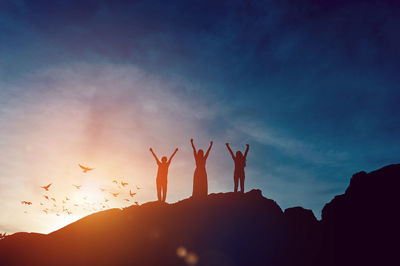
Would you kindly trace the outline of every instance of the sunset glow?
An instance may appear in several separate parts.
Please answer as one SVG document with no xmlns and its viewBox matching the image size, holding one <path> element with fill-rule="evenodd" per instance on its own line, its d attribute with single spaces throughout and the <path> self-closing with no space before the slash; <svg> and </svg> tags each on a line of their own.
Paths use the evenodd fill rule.
<svg viewBox="0 0 400 266">
<path fill-rule="evenodd" d="M 397 46 L 399 18 L 385 1 L 365 5 L 359 1 L 293 1 L 289 4 L 276 1 L 181 1 L 169 5 L 161 1 L 20 1 L 0 1 L 0 233 L 29 232 L 49 233 L 77 219 L 102 210 L 125 207 L 157 200 L 156 178 L 158 165 L 149 150 L 151 146 L 159 158 L 170 155 L 179 148 L 168 170 L 166 203 L 173 203 L 192 196 L 196 165 L 190 141 L 194 138 L 197 149 L 207 150 L 212 140 L 214 144 L 206 163 L 208 194 L 233 191 L 235 164 L 224 143 L 230 143 L 233 152 L 246 150 L 246 143 L 251 146 L 246 163 L 244 192 L 259 188 L 265 197 L 275 200 L 282 209 L 295 206 L 311 209 L 319 220 L 324 203 L 346 190 L 349 176 L 361 170 L 370 171 L 395 162 L 400 155 L 399 99 Z M 186 247 L 188 264 L 196 262 L 198 254 Z M 85 173 L 79 164 L 93 169 Z M 52 184 L 47 191 L 40 187 Z"/>
</svg>

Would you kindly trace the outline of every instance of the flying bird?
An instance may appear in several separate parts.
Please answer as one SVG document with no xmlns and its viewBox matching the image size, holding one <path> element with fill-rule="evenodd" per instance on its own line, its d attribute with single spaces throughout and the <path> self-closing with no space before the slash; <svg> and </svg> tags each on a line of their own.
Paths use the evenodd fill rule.
<svg viewBox="0 0 400 266">
<path fill-rule="evenodd" d="M 40 201 L 40 205 L 43 205 L 42 201 L 41 203 Z"/>
<path fill-rule="evenodd" d="M 90 171 L 94 169 L 95 168 L 91 168 L 83 166 L 79 164 L 79 166 L 82 170 L 83 168 L 83 173 L 87 173 L 87 171 Z"/>
<path fill-rule="evenodd" d="M 26 201 L 21 201 L 21 204 L 30 205 L 32 205 L 32 202 Z"/>
<path fill-rule="evenodd" d="M 42 186 L 40 187 L 46 190 L 44 191 L 49 191 L 49 187 L 53 184 L 51 183 L 46 186 Z"/>
<path fill-rule="evenodd" d="M 107 202 L 109 201 L 106 197 L 104 201 Z"/>
<path fill-rule="evenodd" d="M 47 215 L 48 213 L 48 212 L 46 209 L 41 211 L 45 212 Z"/>
<path fill-rule="evenodd" d="M 137 201 L 133 202 L 136 204 L 134 205 L 139 205 Z"/>
<path fill-rule="evenodd" d="M 124 199 L 124 200 L 129 202 L 131 200 L 127 199 Z"/>
<path fill-rule="evenodd" d="M 118 181 L 116 180 L 111 181 L 116 184 L 118 184 Z"/>
<path fill-rule="evenodd" d="M 81 185 L 72 185 L 78 189 L 80 189 Z"/>
<path fill-rule="evenodd" d="M 66 201 L 70 200 L 67 196 L 66 198 Z"/>
<path fill-rule="evenodd" d="M 130 195 L 132 198 L 135 194 L 136 196 L 136 193 L 132 193 L 130 189 Z"/>
<path fill-rule="evenodd" d="M 46 195 L 44 195 L 44 199 L 45 197 L 48 201 L 49 199 L 50 198 Z"/>
<path fill-rule="evenodd" d="M 111 193 L 110 191 L 110 195 L 111 194 L 115 197 L 116 197 L 120 194 L 118 193 Z"/>
<path fill-rule="evenodd" d="M 138 190 L 141 189 L 140 187 L 136 186 L 136 187 Z"/>
<path fill-rule="evenodd" d="M 56 202 L 56 200 L 53 196 L 51 199 L 52 200 L 55 202 Z"/>
<path fill-rule="evenodd" d="M 121 184 L 124 188 L 127 184 L 128 186 L 128 183 L 121 181 Z"/>
</svg>

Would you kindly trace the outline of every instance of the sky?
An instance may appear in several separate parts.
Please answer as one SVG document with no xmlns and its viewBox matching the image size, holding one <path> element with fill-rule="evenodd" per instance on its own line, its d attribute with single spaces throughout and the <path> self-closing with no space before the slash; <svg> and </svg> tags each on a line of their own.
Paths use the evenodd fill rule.
<svg viewBox="0 0 400 266">
<path fill-rule="evenodd" d="M 109 199 L 107 207 L 127 207 L 135 201 L 142 203 L 156 200 L 155 178 L 157 166 L 149 150 L 151 146 L 159 156 L 170 156 L 176 147 L 180 148 L 169 169 L 167 202 L 172 203 L 191 196 L 195 164 L 190 144 L 191 137 L 198 148 L 207 149 L 210 141 L 214 142 L 207 164 L 209 193 L 233 191 L 233 162 L 225 146 L 228 141 L 234 150 L 245 150 L 245 144 L 250 144 L 246 170 L 246 190 L 261 189 L 265 197 L 275 200 L 283 209 L 297 205 L 312 210 L 318 219 L 324 205 L 336 195 L 344 193 L 352 174 L 362 170 L 371 171 L 399 161 L 400 109 L 399 101 L 400 37 L 400 4 L 396 1 L 324 0 L 212 1 L 56 1 L 42 1 L 0 0 L 0 233 L 22 231 L 48 233 L 100 209 L 103 198 Z M 71 199 L 70 214 L 58 210 L 66 196 Z M 84 174 L 78 164 L 96 168 Z M 39 187 L 52 183 L 49 193 Z M 115 184 L 113 180 L 130 183 L 125 187 Z M 110 193 L 118 191 L 122 194 L 115 199 Z M 22 200 L 33 202 L 30 206 L 21 205 Z M 44 199 L 44 195 L 55 198 L 56 202 Z M 138 194 L 130 199 L 129 189 Z M 72 184 L 83 185 L 79 191 Z M 43 208 L 49 208 L 49 214 L 43 213 Z"/>
</svg>

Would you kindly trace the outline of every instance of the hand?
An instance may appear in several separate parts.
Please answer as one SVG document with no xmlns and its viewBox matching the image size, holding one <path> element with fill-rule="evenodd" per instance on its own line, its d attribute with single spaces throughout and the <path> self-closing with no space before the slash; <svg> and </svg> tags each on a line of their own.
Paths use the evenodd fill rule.
<svg viewBox="0 0 400 266">
<path fill-rule="evenodd" d="M 246 144 L 247 149 L 249 146 L 249 144 Z"/>
<path fill-rule="evenodd" d="M 192 137 L 190 141 L 191 141 L 192 144 L 193 142 L 193 138 Z"/>
<path fill-rule="evenodd" d="M 179 151 L 178 150 L 178 148 L 176 148 L 175 152 Z"/>
<path fill-rule="evenodd" d="M 226 143 L 226 146 L 229 146 L 229 143 Z"/>
<path fill-rule="evenodd" d="M 148 149 L 152 152 L 153 152 L 152 148 Z"/>
<path fill-rule="evenodd" d="M 210 145 L 213 145 L 213 141 L 210 141 Z"/>
</svg>

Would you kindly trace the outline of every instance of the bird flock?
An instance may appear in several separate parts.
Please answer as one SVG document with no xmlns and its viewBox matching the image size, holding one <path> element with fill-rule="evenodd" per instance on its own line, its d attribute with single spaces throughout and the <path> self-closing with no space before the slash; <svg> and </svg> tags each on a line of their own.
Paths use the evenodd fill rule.
<svg viewBox="0 0 400 266">
<path fill-rule="evenodd" d="M 66 195 L 56 198 L 52 193 L 54 186 L 51 182 L 44 186 L 40 186 L 42 193 L 42 199 L 39 203 L 41 213 L 45 215 L 50 214 L 55 214 L 57 217 L 63 214 L 70 215 L 79 212 L 94 212 L 109 209 L 110 207 L 110 198 L 112 198 L 113 202 L 118 201 L 118 203 L 139 205 L 138 201 L 135 200 L 135 196 L 141 188 L 137 185 L 133 188 L 129 188 L 129 183 L 122 180 L 112 179 L 113 187 L 109 189 L 103 188 L 102 187 L 98 188 L 103 197 L 102 200 L 91 201 L 89 195 L 83 195 L 84 192 L 78 194 L 78 199 L 70 197 Z M 84 174 L 95 169 L 94 168 L 90 168 L 79 164 L 79 166 L 82 170 Z M 74 188 L 75 192 L 81 192 L 82 185 L 78 184 L 71 184 Z M 28 208 L 34 204 L 30 201 L 24 200 L 20 203 Z M 28 213 L 27 209 L 24 209 L 24 213 Z"/>
</svg>

